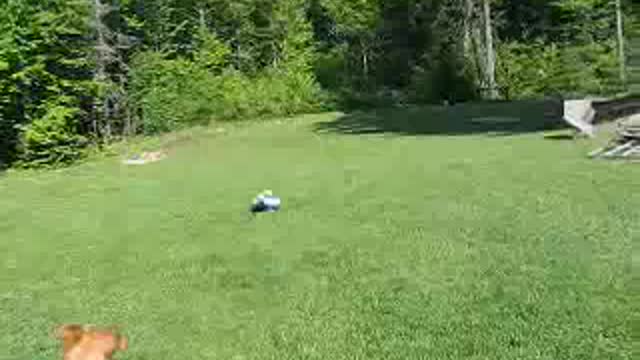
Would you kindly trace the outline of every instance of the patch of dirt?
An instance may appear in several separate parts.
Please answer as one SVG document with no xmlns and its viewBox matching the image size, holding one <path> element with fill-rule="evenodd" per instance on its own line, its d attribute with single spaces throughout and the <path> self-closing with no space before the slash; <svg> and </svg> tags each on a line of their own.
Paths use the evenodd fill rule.
<svg viewBox="0 0 640 360">
<path fill-rule="evenodd" d="M 163 160 L 167 157 L 167 153 L 163 151 L 155 151 L 151 152 L 144 152 L 140 154 L 134 155 L 134 156 L 124 160 L 125 165 L 143 165 L 156 162 Z"/>
</svg>

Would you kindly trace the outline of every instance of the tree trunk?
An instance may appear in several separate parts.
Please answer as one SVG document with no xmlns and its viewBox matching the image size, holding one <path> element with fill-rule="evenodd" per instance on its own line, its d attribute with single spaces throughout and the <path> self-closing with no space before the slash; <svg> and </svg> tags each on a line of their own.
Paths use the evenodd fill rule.
<svg viewBox="0 0 640 360">
<path fill-rule="evenodd" d="M 478 89 L 482 87 L 482 80 L 484 77 L 484 71 L 482 67 L 484 60 L 483 56 L 484 52 L 482 44 L 482 32 L 476 17 L 474 13 L 477 8 L 477 3 L 473 0 L 465 0 L 464 15 L 464 29 L 463 48 L 465 61 L 465 65 L 474 78 L 475 85 Z"/>
<path fill-rule="evenodd" d="M 616 7 L 617 29 L 618 52 L 619 62 L 620 80 L 622 84 L 626 87 L 626 61 L 625 46 L 623 26 L 622 3 L 621 5 L 622 0 L 616 0 Z"/>
<path fill-rule="evenodd" d="M 126 104 L 124 111 L 125 112 L 124 117 L 125 124 L 124 125 L 124 135 L 128 137 L 134 135 L 133 128 L 132 119 L 129 104 Z"/>
<path fill-rule="evenodd" d="M 483 0 L 485 33 L 486 49 L 486 84 L 488 88 L 488 95 L 490 99 L 496 99 L 497 97 L 495 74 L 496 63 L 494 46 L 493 43 L 493 33 L 491 17 L 491 11 L 490 0 Z"/>
<path fill-rule="evenodd" d="M 105 9 L 104 6 L 100 0 L 94 0 L 94 27 L 96 32 L 95 57 L 94 82 L 101 84 L 104 83 L 107 77 L 106 70 L 108 59 L 108 52 L 107 54 L 108 45 L 106 40 L 105 27 L 103 22 L 103 18 Z M 107 115 L 106 111 L 107 109 L 106 99 L 103 98 L 102 111 L 94 107 L 93 120 L 92 126 L 96 137 L 99 137 L 104 130 L 100 124 L 100 118 L 104 119 Z"/>
<path fill-rule="evenodd" d="M 206 20 L 205 11 L 203 8 L 199 8 L 201 9 L 198 9 L 199 19 L 199 23 L 200 31 L 204 31 L 207 30 Z"/>
<path fill-rule="evenodd" d="M 94 0 L 94 16 L 96 35 L 96 66 L 94 78 L 98 81 L 104 81 L 106 78 L 106 66 L 108 62 L 108 51 L 109 47 L 106 40 L 105 27 L 102 17 L 105 15 L 105 11 L 104 6 L 101 2 L 101 0 Z"/>
<path fill-rule="evenodd" d="M 363 73 L 366 80 L 368 78 L 369 70 L 369 66 L 368 55 L 366 51 L 367 50 L 363 50 Z"/>
<path fill-rule="evenodd" d="M 128 66 L 123 56 L 123 51 L 129 48 L 130 44 L 127 37 L 121 34 L 122 26 L 119 22 L 121 18 L 117 7 L 113 6 L 111 1 L 99 0 L 93 0 L 93 27 L 95 38 L 95 67 L 93 77 L 94 82 L 103 86 L 103 92 L 99 94 L 98 101 L 102 107 L 95 106 L 93 120 L 94 133 L 108 141 L 115 135 L 123 133 L 125 126 L 120 120 L 124 120 L 123 113 L 128 105 L 126 101 L 126 87 Z M 108 15 L 113 15 L 110 19 L 117 19 L 118 23 L 111 22 L 109 25 L 105 20 Z"/>
<path fill-rule="evenodd" d="M 472 59 L 476 76 L 478 80 L 482 83 L 486 83 L 485 68 L 485 52 L 486 44 L 483 40 L 482 29 L 477 23 L 473 23 L 471 27 L 471 40 L 472 44 L 471 48 L 472 54 Z"/>
<path fill-rule="evenodd" d="M 366 43 L 365 45 L 365 40 L 361 40 L 361 46 L 360 46 L 362 54 L 362 65 L 363 75 L 365 80 L 368 80 L 369 71 L 369 67 L 368 50 Z"/>
<path fill-rule="evenodd" d="M 474 4 L 473 5 L 473 0 L 465 0 L 464 28 L 464 37 L 463 44 L 465 56 L 468 60 L 472 58 L 472 34 L 473 30 L 472 29 L 473 25 L 472 20 Z"/>
</svg>

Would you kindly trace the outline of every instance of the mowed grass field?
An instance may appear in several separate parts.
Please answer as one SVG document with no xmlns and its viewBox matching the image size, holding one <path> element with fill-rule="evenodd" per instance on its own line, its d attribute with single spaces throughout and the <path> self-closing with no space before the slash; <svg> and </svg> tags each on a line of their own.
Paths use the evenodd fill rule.
<svg viewBox="0 0 640 360">
<path fill-rule="evenodd" d="M 0 359 L 32 360 L 61 358 L 51 331 L 56 324 L 72 322 L 119 325 L 130 338 L 130 349 L 118 359 L 328 359 L 632 359 L 632 326 L 638 310 L 632 282 L 632 242 L 640 232 L 640 167 L 634 164 L 589 160 L 584 155 L 595 146 L 589 141 L 547 135 L 534 106 L 487 105 L 476 108 L 390 110 L 345 116 L 330 114 L 212 128 L 173 146 L 166 161 L 140 167 L 127 167 L 110 158 L 61 171 L 38 173 L 7 173 L 0 180 Z M 254 194 L 269 188 L 283 198 L 283 211 L 251 218 L 247 211 Z"/>
</svg>

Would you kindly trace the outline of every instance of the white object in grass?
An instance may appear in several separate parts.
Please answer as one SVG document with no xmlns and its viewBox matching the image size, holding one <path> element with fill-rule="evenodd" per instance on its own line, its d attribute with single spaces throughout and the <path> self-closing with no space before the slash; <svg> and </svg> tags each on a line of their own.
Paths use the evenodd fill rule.
<svg viewBox="0 0 640 360">
<path fill-rule="evenodd" d="M 572 100 L 564 102 L 564 120 L 572 126 L 576 128 L 581 132 L 591 137 L 593 137 L 595 133 L 595 129 L 593 123 L 596 114 L 591 100 Z"/>
</svg>

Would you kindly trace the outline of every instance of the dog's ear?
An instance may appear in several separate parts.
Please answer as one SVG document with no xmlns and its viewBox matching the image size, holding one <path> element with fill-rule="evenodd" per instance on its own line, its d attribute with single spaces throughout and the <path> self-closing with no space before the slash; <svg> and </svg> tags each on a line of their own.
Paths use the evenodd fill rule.
<svg viewBox="0 0 640 360">
<path fill-rule="evenodd" d="M 85 328 L 81 325 L 77 324 L 64 324 L 66 325 L 61 325 L 57 327 L 54 331 L 54 337 L 65 340 L 80 337 L 85 332 Z"/>
</svg>

